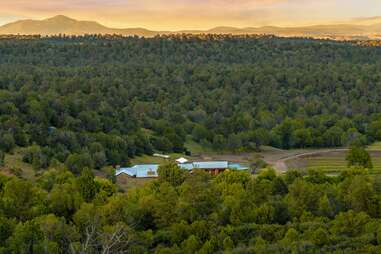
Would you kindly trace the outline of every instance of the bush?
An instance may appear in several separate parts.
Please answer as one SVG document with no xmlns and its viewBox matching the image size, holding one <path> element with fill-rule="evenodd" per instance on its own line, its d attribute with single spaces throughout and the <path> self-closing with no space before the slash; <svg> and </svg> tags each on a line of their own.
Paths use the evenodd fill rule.
<svg viewBox="0 0 381 254">
<path fill-rule="evenodd" d="M 13 135 L 8 133 L 6 133 L 1 135 L 0 136 L 0 149 L 6 152 L 10 152 L 15 146 L 15 141 Z"/>
</svg>

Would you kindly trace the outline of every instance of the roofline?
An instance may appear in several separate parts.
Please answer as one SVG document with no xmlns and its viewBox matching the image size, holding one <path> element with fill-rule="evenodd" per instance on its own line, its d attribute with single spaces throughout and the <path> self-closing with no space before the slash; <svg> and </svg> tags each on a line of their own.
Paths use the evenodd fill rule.
<svg viewBox="0 0 381 254">
<path fill-rule="evenodd" d="M 220 160 L 222 161 L 195 161 L 191 162 L 193 161 L 188 161 L 187 164 L 200 163 L 225 163 L 225 162 L 229 164 L 230 163 L 232 162 L 226 161 Z M 146 166 L 150 165 L 154 166 L 159 165 L 157 166 L 163 165 L 165 164 L 155 163 L 157 164 L 153 163 L 152 164 L 148 163 L 146 164 L 136 164 L 130 167 L 120 167 L 120 169 L 125 168 L 132 168 L 136 166 Z M 234 161 L 233 163 L 235 163 Z"/>
</svg>

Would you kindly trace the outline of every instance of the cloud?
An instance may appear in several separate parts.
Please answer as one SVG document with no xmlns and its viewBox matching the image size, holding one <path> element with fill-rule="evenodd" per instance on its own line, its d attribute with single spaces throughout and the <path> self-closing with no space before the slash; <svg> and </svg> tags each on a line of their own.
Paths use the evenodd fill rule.
<svg viewBox="0 0 381 254">
<path fill-rule="evenodd" d="M 97 20 L 106 25 L 121 27 L 128 27 L 139 26 L 154 29 L 179 29 L 208 28 L 221 25 L 244 26 L 309 24 L 320 23 L 329 20 L 338 20 L 350 17 L 375 15 L 381 12 L 381 1 L 369 0 L 288 0 L 0 0 L 0 16 L 42 18 L 60 14 L 68 15 L 78 19 Z"/>
<path fill-rule="evenodd" d="M 116 8 L 124 8 L 153 10 L 171 10 L 185 7 L 190 9 L 209 8 L 215 9 L 228 8 L 237 9 L 262 7 L 280 3 L 285 3 L 300 2 L 300 0 L 165 0 L 167 1 L 159 0 L 58 0 L 0 0 L 0 8 L 16 11 L 33 11 L 37 12 L 52 11 L 79 9 Z M 309 2 L 312 0 L 308 0 L 304 2 Z"/>
</svg>

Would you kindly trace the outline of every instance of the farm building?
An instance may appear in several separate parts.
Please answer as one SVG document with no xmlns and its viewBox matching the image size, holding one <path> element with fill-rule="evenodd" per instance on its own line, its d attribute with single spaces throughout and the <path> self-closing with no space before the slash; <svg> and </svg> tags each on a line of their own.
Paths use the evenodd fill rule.
<svg viewBox="0 0 381 254">
<path fill-rule="evenodd" d="M 225 171 L 230 169 L 239 170 L 247 170 L 248 168 L 241 165 L 237 163 L 231 163 L 227 161 L 208 161 L 206 162 L 199 162 L 179 163 L 178 166 L 183 169 L 191 172 L 195 170 L 203 170 L 213 175 L 217 175 Z M 142 165 L 136 165 L 132 167 L 126 168 L 121 168 L 116 171 L 116 176 L 125 175 L 130 177 L 141 178 L 154 178 L 158 177 L 157 171 L 160 165 L 158 164 L 144 164 Z"/>
<path fill-rule="evenodd" d="M 176 163 L 177 162 L 181 164 L 187 163 L 188 161 L 189 160 L 183 157 L 176 159 Z"/>
</svg>

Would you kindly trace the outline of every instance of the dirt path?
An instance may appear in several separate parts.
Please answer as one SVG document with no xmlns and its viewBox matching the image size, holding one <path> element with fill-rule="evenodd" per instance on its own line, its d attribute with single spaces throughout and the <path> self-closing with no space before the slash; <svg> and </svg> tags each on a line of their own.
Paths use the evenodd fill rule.
<svg viewBox="0 0 381 254">
<path fill-rule="evenodd" d="M 305 149 L 285 150 L 272 148 L 257 154 L 267 163 L 272 166 L 276 170 L 283 173 L 288 170 L 287 162 L 291 160 L 299 159 L 304 157 L 321 155 L 323 154 L 335 152 L 346 152 L 348 149 L 341 148 L 337 149 L 332 148 L 330 149 Z M 253 156 L 253 153 L 240 153 L 238 154 L 205 154 L 201 156 L 193 158 L 196 160 L 225 160 L 235 162 L 244 163 L 248 163 Z"/>
<path fill-rule="evenodd" d="M 203 154 L 193 158 L 195 160 L 225 160 L 240 163 L 244 163 L 248 164 L 252 160 L 256 158 L 260 158 L 264 160 L 267 164 L 271 165 L 274 169 L 282 173 L 286 172 L 291 164 L 287 163 L 293 160 L 302 159 L 306 157 L 318 156 L 336 152 L 339 153 L 343 153 L 348 151 L 348 148 L 340 148 L 304 149 L 300 149 L 284 150 L 271 147 L 265 147 L 262 152 L 258 153 L 241 153 L 233 154 L 229 153 L 223 154 Z M 369 147 L 367 150 L 374 156 L 381 157 L 381 143 L 379 148 Z"/>
<path fill-rule="evenodd" d="M 320 155 L 328 153 L 337 152 L 345 152 L 349 150 L 347 149 L 325 149 L 323 150 L 319 150 L 306 152 L 301 151 L 298 153 L 287 155 L 278 159 L 274 161 L 270 160 L 266 160 L 266 158 L 265 157 L 266 162 L 273 166 L 275 169 L 281 172 L 286 172 L 288 168 L 287 164 L 287 160 L 288 161 L 305 157 L 312 156 Z"/>
</svg>

